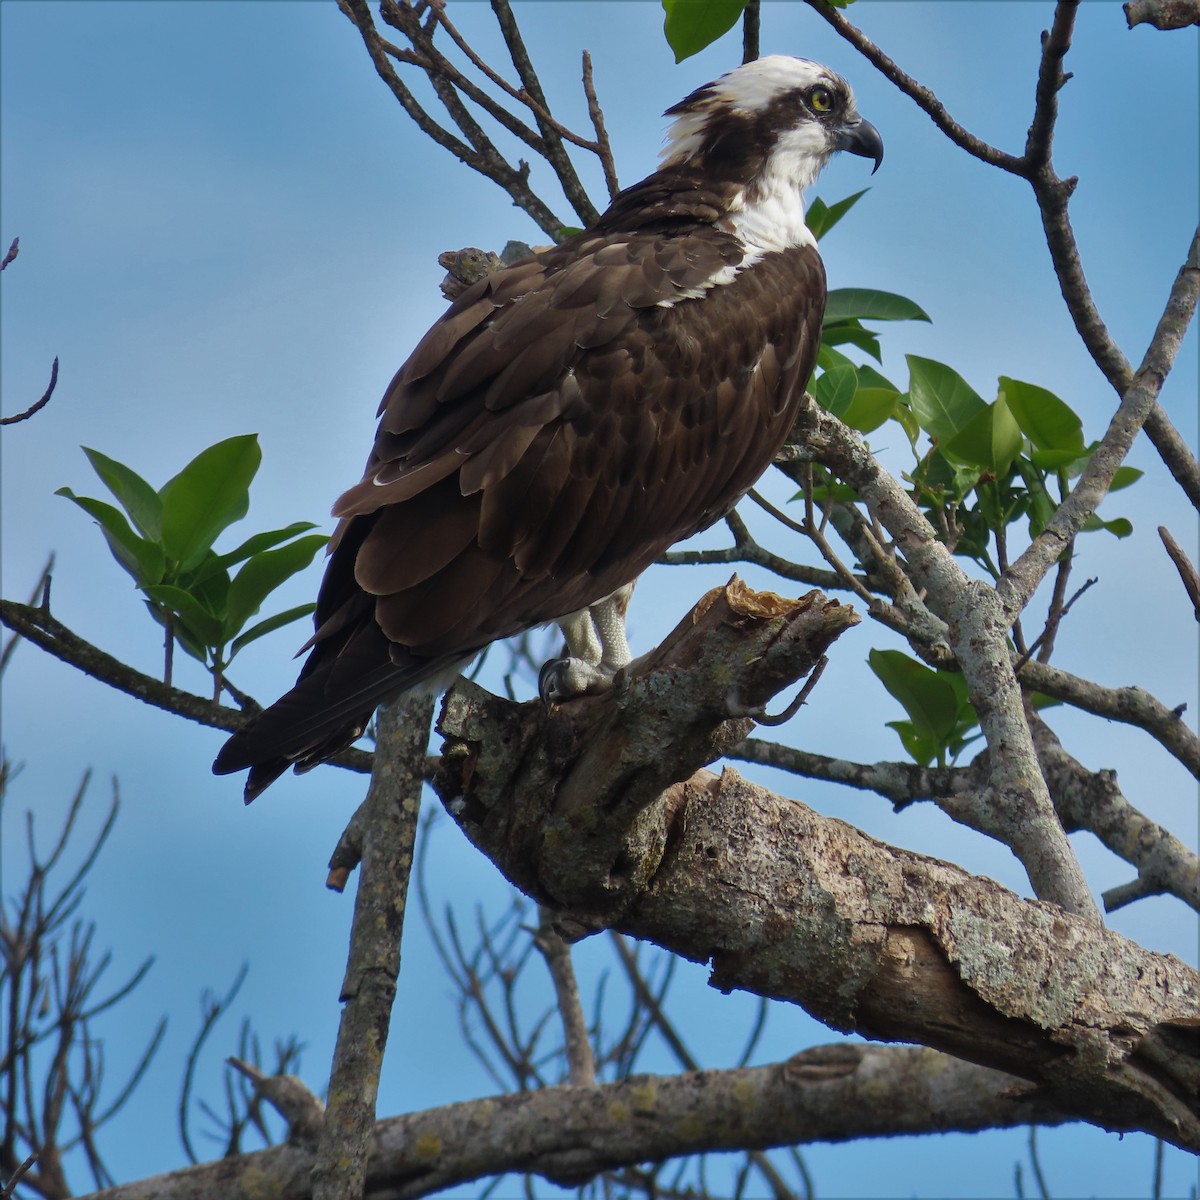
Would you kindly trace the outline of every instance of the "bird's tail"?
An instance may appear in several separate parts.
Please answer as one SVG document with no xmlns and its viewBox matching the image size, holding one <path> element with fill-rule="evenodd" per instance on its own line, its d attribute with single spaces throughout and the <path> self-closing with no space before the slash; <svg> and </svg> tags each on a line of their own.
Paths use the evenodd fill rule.
<svg viewBox="0 0 1200 1200">
<path fill-rule="evenodd" d="M 291 766 L 299 772 L 310 769 L 351 745 L 363 733 L 377 705 L 415 686 L 447 666 L 443 661 L 413 656 L 398 663 L 391 660 L 389 643 L 373 623 L 348 641 L 340 653 L 323 655 L 315 650 L 294 687 L 271 706 L 251 718 L 227 740 L 212 765 L 214 774 L 226 774 L 250 768 L 243 797 L 248 804 Z"/>
</svg>

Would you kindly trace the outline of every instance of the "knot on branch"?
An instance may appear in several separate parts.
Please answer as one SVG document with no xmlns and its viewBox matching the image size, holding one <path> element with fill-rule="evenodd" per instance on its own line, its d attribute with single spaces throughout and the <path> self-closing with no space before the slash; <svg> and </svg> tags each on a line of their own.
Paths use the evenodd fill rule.
<svg viewBox="0 0 1200 1200">
<path fill-rule="evenodd" d="M 515 705 L 462 680 L 448 693 L 436 727 L 446 741 L 434 787 L 467 836 L 522 890 L 590 929 L 605 927 L 636 904 L 663 861 L 676 823 L 685 819 L 691 791 L 676 786 L 744 739 L 753 721 L 733 715 L 761 709 L 780 691 L 809 673 L 832 642 L 861 619 L 854 611 L 814 590 L 797 601 L 750 589 L 737 578 L 705 595 L 658 648 L 634 665 L 607 694 L 577 699 L 548 711 L 538 702 Z"/>
</svg>

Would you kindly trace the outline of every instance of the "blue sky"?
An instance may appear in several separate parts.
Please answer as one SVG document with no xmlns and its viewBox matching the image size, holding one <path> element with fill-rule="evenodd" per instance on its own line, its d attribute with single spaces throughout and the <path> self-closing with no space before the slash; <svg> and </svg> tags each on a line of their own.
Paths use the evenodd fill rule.
<svg viewBox="0 0 1200 1200">
<path fill-rule="evenodd" d="M 204 446 L 237 433 L 258 432 L 265 452 L 247 528 L 326 520 L 330 501 L 361 472 L 382 387 L 441 308 L 439 250 L 545 239 L 506 197 L 421 137 L 374 74 L 355 32 L 331 3 L 5 3 L 0 6 L 0 242 L 21 237 L 21 254 L 1 282 L 4 413 L 40 396 L 54 355 L 61 357 L 60 387 L 47 410 L 2 437 L 3 593 L 24 599 L 50 549 L 56 551 L 53 611 L 82 636 L 148 672 L 160 663 L 159 636 L 89 520 L 53 490 L 99 494 L 80 444 L 111 454 L 160 484 Z M 252 970 L 226 1034 L 249 1012 L 266 1039 L 296 1031 L 308 1045 L 304 1074 L 319 1087 L 332 1044 L 350 903 L 323 890 L 324 862 L 362 790 L 362 780 L 331 768 L 284 781 L 246 811 L 236 782 L 208 774 L 220 736 L 143 706 L 24 646 L 5 677 L 3 745 L 24 768 L 12 789 L 4 849 L 7 891 L 22 857 L 14 817 L 31 807 L 46 840 L 86 767 L 95 769 L 93 818 L 117 776 L 124 811 L 88 895 L 117 974 L 155 953 L 153 974 L 105 1033 L 113 1079 L 161 1012 L 171 1015 L 168 1039 L 142 1093 L 111 1132 L 111 1167 L 123 1179 L 179 1165 L 172 1110 L 203 987 L 225 988 L 245 959 Z M 886 330 L 884 371 L 902 382 L 905 352 L 949 361 L 988 399 L 1001 373 L 1047 386 L 1082 413 L 1089 438 L 1102 434 L 1114 397 L 1069 327 L 1028 186 L 962 155 L 803 5 L 767 4 L 762 48 L 820 59 L 846 75 L 887 144 L 887 162 L 873 179 L 860 159 L 834 161 L 817 190 L 830 201 L 869 184 L 871 192 L 822 247 L 832 286 L 875 286 L 913 297 L 933 323 Z M 1055 151 L 1060 173 L 1081 177 L 1071 211 L 1098 307 L 1128 357 L 1139 360 L 1191 235 L 1197 212 L 1197 32 L 1126 31 L 1119 3 L 1083 6 Z M 1194 548 L 1196 525 L 1152 451 L 1139 444 L 1131 460 L 1147 477 L 1103 510 L 1134 520 L 1133 538 L 1086 537 L 1075 575 L 1102 581 L 1072 614 L 1055 661 L 1109 685 L 1140 683 L 1170 704 L 1196 702 L 1196 627 L 1153 529 L 1163 523 Z M 734 37 L 677 67 L 660 36 L 657 4 L 560 2 L 517 6 L 546 90 L 568 122 L 585 127 L 577 54 L 589 47 L 624 183 L 650 172 L 661 142 L 663 108 L 739 60 Z M 1028 125 L 1045 3 L 862 3 L 850 15 L 975 133 L 1016 152 Z M 807 1155 L 823 1195 L 1008 1195 L 1023 1133 L 814 1148 Z M 398 1012 L 380 1109 L 387 1114 L 491 1091 L 458 1038 L 446 981 L 417 922 L 409 927 Z M 838 654 L 792 735 L 801 746 L 860 759 L 900 756 L 885 722 L 900 715 L 864 665 L 869 647 L 890 644 L 878 628 L 863 628 Z M 1194 838 L 1196 784 L 1155 745 L 1125 729 L 1063 711 L 1051 722 L 1082 762 L 1116 768 L 1130 801 L 1186 839 Z M 764 781 L 888 840 L 946 858 L 1028 892 L 1012 856 L 920 805 L 898 817 L 880 800 L 763 773 Z M 1131 1195 L 1149 1187 L 1151 1142 L 1072 1127 L 1041 1138 L 1054 1194 Z M 735 1056 L 751 1001 L 708 992 L 701 968 L 686 968 L 680 1020 L 708 1066 Z M 495 912 L 509 895 L 500 878 L 442 821 L 430 849 L 434 887 L 468 914 L 476 901 Z M 636 648 L 650 647 L 724 571 L 660 572 L 640 586 L 630 624 Z M 1196 923 L 1177 903 L 1153 899 L 1113 916 L 1111 925 L 1148 945 L 1195 961 Z M 234 680 L 264 701 L 291 683 L 298 635 L 286 630 L 239 658 Z M 1162 401 L 1192 445 L 1197 445 L 1197 353 L 1192 333 Z M 765 1059 L 832 1038 L 798 1010 L 773 1015 Z M 1083 835 L 1076 846 L 1097 892 L 1129 878 L 1129 870 Z M 450 11 L 485 52 L 498 46 L 487 5 L 461 2 Z M 1194 1171 L 1185 1155 L 1168 1156 L 1168 1191 L 1183 1192 Z M 279 607 L 311 597 L 317 569 L 293 582 Z M 601 946 L 579 950 L 585 976 L 599 969 Z M 178 681 L 203 693 L 206 679 L 187 663 Z"/>
</svg>

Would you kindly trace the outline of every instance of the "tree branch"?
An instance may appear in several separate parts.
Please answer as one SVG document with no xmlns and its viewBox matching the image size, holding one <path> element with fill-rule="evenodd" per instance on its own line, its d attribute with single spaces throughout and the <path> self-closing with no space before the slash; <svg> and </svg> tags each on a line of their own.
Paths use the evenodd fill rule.
<svg viewBox="0 0 1200 1200">
<path fill-rule="evenodd" d="M 925 590 L 925 605 L 947 625 L 947 638 L 968 684 L 969 694 L 990 750 L 987 830 L 1010 846 L 1025 868 L 1036 894 L 1088 919 L 1100 921 L 1087 882 L 1062 829 L 1037 766 L 1036 754 L 1023 711 L 1021 693 L 1012 669 L 1007 640 L 1009 624 L 996 591 L 981 581 L 968 578 L 904 488 L 884 469 L 854 432 L 816 405 L 809 405 L 798 418 L 797 431 L 814 455 L 854 489 L 892 537 L 916 588 Z"/>
<path fill-rule="evenodd" d="M 407 697 L 381 709 L 377 721 L 377 746 L 366 807 L 364 844 L 347 967 L 340 995 L 344 1007 L 335 1050 L 327 1106 L 312 1172 L 312 1200 L 345 1200 L 362 1195 L 375 1118 L 375 1105 L 400 963 L 401 936 L 417 825 L 432 699 L 424 695 Z"/>
<path fill-rule="evenodd" d="M 833 1028 L 882 1039 L 920 1042 L 1033 1080 L 1069 1112 L 1108 1128 L 1139 1128 L 1185 1146 L 1200 1147 L 1200 1114 L 1194 1104 L 1200 1053 L 1177 1032 L 1200 1014 L 1200 976 L 1174 958 L 1152 954 L 1108 930 L 1042 902 L 1022 900 L 999 885 L 937 860 L 890 847 L 726 771 L 720 778 L 703 771 L 651 799 L 642 790 L 668 764 L 677 772 L 693 761 L 694 747 L 674 732 L 637 754 L 619 710 L 645 717 L 636 692 L 656 694 L 658 706 L 707 727 L 691 688 L 667 672 L 631 684 L 632 699 L 615 697 L 612 712 L 543 717 L 460 683 L 448 696 L 438 725 L 446 739 L 446 768 L 435 785 L 465 833 L 519 887 L 538 898 L 556 893 L 559 906 L 586 927 L 607 924 L 697 962 L 712 962 L 712 985 L 793 1001 Z M 626 820 L 623 854 L 589 846 L 596 826 L 633 796 L 641 797 Z M 754 653 L 750 636 L 739 654 L 725 653 L 725 666 Z"/>
<path fill-rule="evenodd" d="M 156 707 L 204 725 L 231 731 L 240 727 L 247 717 L 246 712 L 228 707 L 166 684 L 123 663 L 78 636 L 42 608 L 0 598 L 0 622 L 53 656 L 103 683 Z M 360 773 L 370 773 L 372 756 L 369 752 L 351 748 L 328 760 L 332 764 Z"/>
<path fill-rule="evenodd" d="M 513 1171 L 533 1173 L 570 1187 L 614 1168 L 713 1150 L 761 1148 L 878 1136 L 1019 1127 L 1030 1122 L 1053 1125 L 1069 1120 L 1044 1094 L 1013 1077 L 924 1049 L 839 1044 L 813 1048 L 779 1064 L 734 1070 L 690 1072 L 675 1076 L 641 1076 L 592 1088 L 564 1086 L 473 1100 L 379 1122 L 365 1195 L 405 1200 L 461 1188 L 472 1181 Z M 86 1200 L 206 1200 L 215 1195 L 246 1200 L 268 1180 L 274 1200 L 306 1200 L 311 1152 L 300 1145 L 282 1145 L 234 1160 L 210 1163 L 97 1193 Z"/>
<path fill-rule="evenodd" d="M 1193 235 L 1187 258 L 1178 272 L 1164 310 L 1136 376 L 1131 381 L 1103 439 L 1072 490 L 1038 536 L 996 584 L 1011 622 L 1023 610 L 1042 579 L 1107 493 L 1114 476 L 1152 410 L 1192 318 L 1200 291 L 1200 226 Z"/>
</svg>

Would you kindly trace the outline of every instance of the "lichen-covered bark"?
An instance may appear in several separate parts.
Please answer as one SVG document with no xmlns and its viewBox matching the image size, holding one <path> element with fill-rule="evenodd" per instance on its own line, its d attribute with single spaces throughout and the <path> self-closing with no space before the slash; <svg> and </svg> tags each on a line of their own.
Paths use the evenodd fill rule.
<svg viewBox="0 0 1200 1200">
<path fill-rule="evenodd" d="M 800 674 L 847 621 L 816 592 L 794 607 L 756 608 L 745 596 L 711 595 L 622 690 L 545 715 L 538 706 L 516 706 L 462 684 L 449 695 L 438 726 L 446 739 L 446 765 L 436 785 L 465 832 L 519 887 L 563 912 L 565 927 L 579 931 L 610 925 L 712 966 L 712 984 L 796 1002 L 834 1028 L 883 1039 L 918 1042 L 1036 1081 L 1063 1110 L 1107 1128 L 1149 1131 L 1182 1146 L 1200 1150 L 1200 1045 L 1200 976 L 1173 957 L 1157 955 L 1051 903 L 1027 900 L 949 864 L 889 846 L 728 772 L 718 776 L 697 769 L 733 732 L 725 722 L 731 694 L 758 703 L 786 682 L 783 658 Z"/>
<path fill-rule="evenodd" d="M 1040 1091 L 1006 1074 L 967 1064 L 930 1050 L 850 1044 L 812 1048 L 782 1063 L 745 1069 L 697 1071 L 666 1077 L 641 1076 L 597 1087 L 562 1086 L 469 1101 L 381 1121 L 376 1127 L 365 1197 L 414 1198 L 512 1171 L 529 1172 L 569 1184 L 606 1170 L 711 1150 L 756 1149 L 875 1136 L 1012 1127 L 1029 1123 L 1058 1124 L 1065 1119 Z M 164 1175 L 95 1194 L 90 1200 L 307 1200 L 311 1151 L 302 1145 L 285 1145 Z"/>
</svg>

